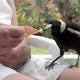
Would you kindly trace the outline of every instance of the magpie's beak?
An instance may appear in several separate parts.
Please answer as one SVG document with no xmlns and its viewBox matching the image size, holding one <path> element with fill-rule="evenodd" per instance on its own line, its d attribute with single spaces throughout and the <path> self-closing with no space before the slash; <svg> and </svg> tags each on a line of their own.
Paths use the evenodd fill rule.
<svg viewBox="0 0 80 80">
<path fill-rule="evenodd" d="M 52 24 L 48 24 L 43 30 L 44 31 L 51 31 Z"/>
</svg>

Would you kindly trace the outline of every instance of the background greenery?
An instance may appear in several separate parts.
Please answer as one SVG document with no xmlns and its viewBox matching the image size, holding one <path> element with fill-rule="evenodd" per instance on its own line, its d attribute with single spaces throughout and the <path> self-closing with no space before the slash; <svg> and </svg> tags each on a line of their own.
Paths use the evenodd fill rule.
<svg viewBox="0 0 80 80">
<path fill-rule="evenodd" d="M 16 0 L 17 2 L 16 7 L 17 13 L 17 17 L 18 25 L 28 25 L 35 28 L 39 29 L 40 28 L 45 28 L 46 26 L 45 20 L 48 19 L 54 19 L 58 18 L 59 20 L 59 18 L 64 20 L 65 21 L 74 22 L 78 24 L 80 24 L 80 0 Z M 42 36 L 50 37 L 51 39 L 51 34 L 47 32 L 44 32 Z"/>
</svg>

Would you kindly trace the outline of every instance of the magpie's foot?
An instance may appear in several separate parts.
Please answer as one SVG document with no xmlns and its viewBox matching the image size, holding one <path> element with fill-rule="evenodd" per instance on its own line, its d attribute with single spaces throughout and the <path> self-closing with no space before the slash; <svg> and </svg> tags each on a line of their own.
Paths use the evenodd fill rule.
<svg viewBox="0 0 80 80">
<path fill-rule="evenodd" d="M 45 65 L 45 69 L 49 70 L 52 69 L 53 69 L 54 65 L 58 63 L 52 63 L 50 64 L 46 66 Z"/>
<path fill-rule="evenodd" d="M 72 68 L 77 67 L 78 69 L 78 66 L 76 65 L 70 65 L 69 68 Z"/>
</svg>

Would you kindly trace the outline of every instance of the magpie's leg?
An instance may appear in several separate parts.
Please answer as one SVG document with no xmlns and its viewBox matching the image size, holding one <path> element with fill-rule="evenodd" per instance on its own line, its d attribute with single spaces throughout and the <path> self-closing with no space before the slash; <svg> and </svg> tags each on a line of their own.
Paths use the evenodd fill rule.
<svg viewBox="0 0 80 80">
<path fill-rule="evenodd" d="M 58 64 L 54 62 L 56 61 L 62 56 L 60 56 L 58 57 L 48 65 L 44 68 L 49 70 L 54 68 L 52 67 L 56 64 Z"/>
<path fill-rule="evenodd" d="M 78 52 L 78 57 L 75 65 L 70 65 L 70 68 L 74 67 L 78 67 L 79 65 L 79 56 L 80 56 Z"/>
<path fill-rule="evenodd" d="M 61 55 L 54 60 L 48 65 L 44 68 L 49 70 L 54 68 L 52 67 L 56 64 L 58 64 L 54 62 L 56 61 L 65 54 L 64 53 L 61 49 L 60 54 Z"/>
<path fill-rule="evenodd" d="M 78 56 L 75 66 L 78 67 L 79 65 L 79 53 Z"/>
</svg>

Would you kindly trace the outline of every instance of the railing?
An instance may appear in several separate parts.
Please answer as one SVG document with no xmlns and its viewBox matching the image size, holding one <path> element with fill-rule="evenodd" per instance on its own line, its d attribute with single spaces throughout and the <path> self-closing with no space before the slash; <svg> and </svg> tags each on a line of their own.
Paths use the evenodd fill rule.
<svg viewBox="0 0 80 80">
<path fill-rule="evenodd" d="M 64 55 L 63 58 L 63 63 L 66 64 L 70 64 L 71 65 L 76 63 L 76 58 L 77 60 L 78 55 L 72 54 L 70 55 Z M 38 58 L 42 58 L 49 59 L 51 58 L 51 55 L 32 55 Z"/>
</svg>

